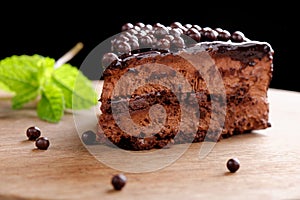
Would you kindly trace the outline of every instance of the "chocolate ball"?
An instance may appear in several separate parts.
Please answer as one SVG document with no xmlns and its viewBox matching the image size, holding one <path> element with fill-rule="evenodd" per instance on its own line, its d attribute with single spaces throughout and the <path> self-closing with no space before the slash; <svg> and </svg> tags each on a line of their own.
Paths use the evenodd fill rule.
<svg viewBox="0 0 300 200">
<path fill-rule="evenodd" d="M 143 29 L 143 30 L 148 31 L 149 31 L 153 30 L 153 26 L 149 24 L 145 25 L 145 27 Z"/>
<path fill-rule="evenodd" d="M 26 131 L 26 134 L 28 138 L 28 140 L 33 140 L 33 141 L 37 139 L 39 136 L 40 138 L 41 132 L 41 130 L 36 126 L 31 126 L 33 127 L 29 127 Z"/>
<path fill-rule="evenodd" d="M 137 33 L 139 32 L 134 29 L 130 29 L 126 31 L 133 35 L 139 34 Z"/>
<path fill-rule="evenodd" d="M 217 40 L 218 35 L 217 31 L 210 29 L 212 30 L 208 30 L 203 33 L 203 37 L 205 41 L 213 41 Z"/>
<path fill-rule="evenodd" d="M 157 23 L 153 24 L 153 27 L 166 27 L 162 24 L 160 23 Z"/>
<path fill-rule="evenodd" d="M 192 28 L 194 28 L 199 31 L 203 30 L 202 29 L 199 25 L 193 25 Z"/>
<path fill-rule="evenodd" d="M 87 131 L 86 131 L 81 135 L 81 139 L 84 144 L 89 145 L 95 144 L 96 140 L 96 135 L 93 131 L 89 130 Z"/>
<path fill-rule="evenodd" d="M 107 53 L 105 53 L 102 58 L 102 66 L 106 67 L 108 66 L 114 61 L 118 59 L 118 56 L 115 54 L 111 52 Z"/>
<path fill-rule="evenodd" d="M 145 27 L 145 24 L 141 22 L 137 22 L 135 25 L 140 27 L 141 28 Z"/>
<path fill-rule="evenodd" d="M 145 35 L 147 36 L 144 36 L 140 38 L 139 39 L 139 43 L 141 48 L 151 48 L 152 46 L 153 41 L 150 35 Z"/>
<path fill-rule="evenodd" d="M 218 37 L 217 36 L 218 40 L 222 41 L 226 41 L 230 40 L 231 36 L 230 32 L 226 31 L 228 30 L 224 30 L 221 32 L 219 32 Z"/>
<path fill-rule="evenodd" d="M 175 38 L 171 41 L 171 47 L 169 47 L 173 50 L 183 49 L 185 47 L 185 43 L 183 38 L 179 37 Z"/>
<path fill-rule="evenodd" d="M 226 165 L 228 169 L 231 173 L 235 173 L 240 167 L 240 161 L 236 158 L 232 158 L 228 160 L 226 164 Z"/>
<path fill-rule="evenodd" d="M 131 50 L 131 48 L 128 42 L 120 41 L 122 42 L 120 42 L 116 45 L 115 50 L 119 53 L 129 53 Z"/>
<path fill-rule="evenodd" d="M 120 34 L 116 39 L 120 41 L 125 41 L 125 42 L 129 41 L 129 38 L 123 34 Z"/>
<path fill-rule="evenodd" d="M 184 27 L 187 27 L 185 28 L 189 29 L 193 27 L 192 24 L 185 24 Z"/>
<path fill-rule="evenodd" d="M 201 38 L 201 37 L 200 33 L 194 33 L 187 35 L 197 42 L 200 42 Z"/>
<path fill-rule="evenodd" d="M 219 28 L 217 28 L 213 29 L 219 33 L 223 32 L 223 29 Z"/>
<path fill-rule="evenodd" d="M 127 23 L 125 24 L 121 27 L 121 31 L 125 31 L 133 28 L 135 26 L 131 23 Z"/>
<path fill-rule="evenodd" d="M 188 36 L 197 42 L 200 42 L 201 38 L 201 34 L 200 33 L 197 29 L 193 28 L 189 28 L 191 29 L 188 29 L 186 33 L 184 34 Z"/>
<path fill-rule="evenodd" d="M 157 48 L 161 49 L 165 49 L 165 50 L 170 48 L 170 41 L 166 39 L 163 38 L 163 39 L 158 40 L 156 46 Z"/>
<path fill-rule="evenodd" d="M 194 28 L 191 28 L 189 29 L 185 32 L 186 33 L 184 34 L 189 36 L 190 34 L 199 33 L 199 31 L 198 30 Z"/>
<path fill-rule="evenodd" d="M 180 37 L 182 33 L 183 33 L 181 29 L 177 28 L 173 28 L 173 29 L 169 31 L 169 34 L 173 35 L 175 37 Z"/>
<path fill-rule="evenodd" d="M 166 35 L 169 34 L 169 30 L 165 27 L 156 27 L 154 32 L 154 36 L 157 38 L 162 38 Z"/>
<path fill-rule="evenodd" d="M 36 139 L 35 144 L 38 149 L 43 150 L 47 150 L 50 144 L 50 143 L 47 137 L 40 137 Z"/>
<path fill-rule="evenodd" d="M 180 28 L 184 26 L 179 22 L 174 22 L 170 24 L 170 27 L 175 28 Z"/>
<path fill-rule="evenodd" d="M 174 36 L 169 34 L 167 36 L 166 34 L 164 38 L 170 41 L 171 42 L 174 38 Z"/>
<path fill-rule="evenodd" d="M 132 51 L 133 50 L 139 49 L 139 45 L 138 40 L 129 40 L 128 43 L 130 46 Z"/>
<path fill-rule="evenodd" d="M 135 26 L 132 28 L 138 32 L 141 31 L 141 27 L 135 25 Z"/>
<path fill-rule="evenodd" d="M 245 37 L 243 33 L 239 31 L 234 31 L 236 32 L 233 32 L 231 36 L 231 40 L 234 42 L 243 42 L 245 38 Z"/>
<path fill-rule="evenodd" d="M 112 178 L 111 183 L 113 186 L 115 190 L 121 190 L 125 185 L 127 181 L 127 177 L 123 174 L 116 174 L 118 175 L 114 175 Z"/>
</svg>

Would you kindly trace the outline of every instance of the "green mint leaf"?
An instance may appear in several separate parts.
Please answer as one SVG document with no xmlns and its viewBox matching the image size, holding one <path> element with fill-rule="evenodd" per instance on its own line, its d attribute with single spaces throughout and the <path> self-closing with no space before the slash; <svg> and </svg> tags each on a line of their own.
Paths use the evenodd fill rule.
<svg viewBox="0 0 300 200">
<path fill-rule="evenodd" d="M 3 83 L 0 81 L 0 90 L 7 92 L 11 92 L 11 90 L 7 87 L 9 86 L 7 86 Z"/>
<path fill-rule="evenodd" d="M 60 88 L 56 87 L 58 86 L 48 84 L 43 87 L 42 92 L 41 99 L 38 104 L 37 109 L 37 113 L 40 118 L 49 122 L 56 123 L 60 121 L 64 113 L 64 96 Z"/>
<path fill-rule="evenodd" d="M 24 104 L 29 102 L 37 98 L 39 94 L 39 90 L 35 88 L 28 87 L 28 88 L 22 91 L 23 92 L 18 92 L 12 99 L 12 108 L 14 109 L 18 109 L 22 108 Z"/>
<path fill-rule="evenodd" d="M 16 96 L 13 99 L 13 108 L 20 108 L 26 103 L 35 98 L 36 98 L 38 91 L 40 87 L 40 79 L 39 72 L 41 67 L 36 66 L 41 56 L 33 56 L 33 57 L 22 55 L 24 56 L 14 56 L 6 58 L 0 61 L 0 80 L 9 90 L 14 92 Z M 32 92 L 34 94 L 30 94 L 26 97 L 25 91 Z"/>
<path fill-rule="evenodd" d="M 97 104 L 97 94 L 94 89 L 90 80 L 86 77 L 75 67 L 74 67 L 69 64 L 65 64 L 55 70 L 52 77 L 54 83 L 63 91 L 65 102 L 65 107 L 76 110 L 82 109 L 86 109 Z"/>
</svg>

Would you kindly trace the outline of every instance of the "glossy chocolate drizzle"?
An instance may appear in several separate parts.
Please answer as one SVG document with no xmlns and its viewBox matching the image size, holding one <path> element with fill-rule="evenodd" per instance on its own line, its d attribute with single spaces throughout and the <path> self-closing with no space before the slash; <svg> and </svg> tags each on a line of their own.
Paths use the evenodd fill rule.
<svg viewBox="0 0 300 200">
<path fill-rule="evenodd" d="M 254 59 L 261 59 L 266 56 L 271 60 L 273 59 L 273 50 L 267 42 L 263 42 L 251 41 L 241 43 L 223 42 L 220 41 L 216 42 L 202 42 L 195 45 L 185 49 L 181 50 L 190 53 L 195 53 L 203 51 L 207 51 L 212 57 L 229 57 L 234 60 L 238 60 L 245 65 L 252 66 L 256 65 Z M 116 60 L 110 64 L 109 69 L 113 69 L 126 68 L 127 64 L 126 63 L 132 59 L 137 59 L 139 60 L 144 58 L 153 57 L 159 55 L 163 56 L 172 54 L 177 55 L 182 51 L 174 51 L 158 49 L 148 48 L 140 49 L 134 50 L 129 53 L 124 54 L 120 55 L 118 60 Z"/>
</svg>

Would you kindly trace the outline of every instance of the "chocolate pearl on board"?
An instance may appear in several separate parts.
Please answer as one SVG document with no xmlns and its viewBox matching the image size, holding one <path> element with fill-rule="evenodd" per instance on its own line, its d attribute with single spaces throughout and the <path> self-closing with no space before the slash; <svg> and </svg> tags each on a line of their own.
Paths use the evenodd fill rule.
<svg viewBox="0 0 300 200">
<path fill-rule="evenodd" d="M 31 126 L 33 127 L 29 127 L 26 131 L 26 134 L 28 138 L 28 140 L 36 140 L 39 136 L 40 138 L 41 133 L 40 129 L 38 127 L 34 126 Z"/>
<path fill-rule="evenodd" d="M 235 173 L 240 167 L 240 161 L 236 158 L 232 158 L 228 160 L 226 165 L 228 169 L 231 173 Z"/>
<path fill-rule="evenodd" d="M 47 150 L 50 144 L 50 143 L 47 137 L 40 137 L 36 139 L 35 144 L 38 149 L 43 150 Z"/>
<path fill-rule="evenodd" d="M 112 184 L 115 190 L 121 190 L 125 185 L 127 181 L 127 177 L 123 174 L 116 174 L 118 175 L 114 175 L 111 180 L 111 184 Z"/>
<path fill-rule="evenodd" d="M 96 135 L 93 131 L 89 130 L 87 131 L 85 131 L 81 136 L 82 142 L 87 145 L 91 145 L 95 143 L 96 139 Z"/>
</svg>

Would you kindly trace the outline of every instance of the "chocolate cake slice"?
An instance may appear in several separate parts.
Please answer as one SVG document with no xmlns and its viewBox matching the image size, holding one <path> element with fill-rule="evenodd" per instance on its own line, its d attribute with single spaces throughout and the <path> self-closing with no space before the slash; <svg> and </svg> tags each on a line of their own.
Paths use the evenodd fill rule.
<svg viewBox="0 0 300 200">
<path fill-rule="evenodd" d="M 197 25 L 188 25 L 184 26 L 177 21 L 168 27 L 158 23 L 153 25 L 145 25 L 139 22 L 135 25 L 128 23 L 122 27 L 122 33 L 112 40 L 112 51 L 104 55 L 102 65 L 106 68 L 103 75 L 104 81 L 103 90 L 101 96 L 101 114 L 99 118 L 99 138 L 105 138 L 112 143 L 121 148 L 129 150 L 143 150 L 155 148 L 162 148 L 170 144 L 207 141 L 215 141 L 234 135 L 267 128 L 272 125 L 268 122 L 269 106 L 267 96 L 267 91 L 272 78 L 273 62 L 273 50 L 267 42 L 254 41 L 247 38 L 239 30 L 233 33 L 220 29 L 202 28 Z"/>
</svg>

